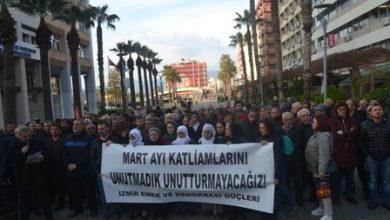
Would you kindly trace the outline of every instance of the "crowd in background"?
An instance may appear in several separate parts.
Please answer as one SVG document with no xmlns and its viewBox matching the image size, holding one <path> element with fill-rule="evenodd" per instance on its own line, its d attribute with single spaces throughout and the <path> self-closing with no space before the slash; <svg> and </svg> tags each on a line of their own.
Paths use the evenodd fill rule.
<svg viewBox="0 0 390 220">
<path fill-rule="evenodd" d="M 0 179 L 10 184 L 9 192 L 12 200 L 18 203 L 20 219 L 29 219 L 30 214 L 42 215 L 47 219 L 53 219 L 53 213 L 65 208 L 69 209 L 68 219 L 80 215 L 88 208 L 92 216 L 97 216 L 100 211 L 105 219 L 120 219 L 123 212 L 129 212 L 132 217 L 140 217 L 144 219 L 152 215 L 154 219 L 169 219 L 170 209 L 180 214 L 202 211 L 207 214 L 230 219 L 246 219 L 246 209 L 228 206 L 190 203 L 158 204 L 120 204 L 106 203 L 101 178 L 101 169 L 102 147 L 109 147 L 111 143 L 118 143 L 128 148 L 149 145 L 221 144 L 230 144 L 256 142 L 260 146 L 273 142 L 275 174 L 273 183 L 276 184 L 274 210 L 273 214 L 261 213 L 264 219 L 276 219 L 281 206 L 289 216 L 295 217 L 298 206 L 317 201 L 313 177 L 328 175 L 327 170 L 330 159 L 337 164 L 337 171 L 331 173 L 332 197 L 319 200 L 319 207 L 311 212 L 316 216 L 322 216 L 322 220 L 333 219 L 332 205 L 342 205 L 342 201 L 354 204 L 358 203 L 356 197 L 363 197 L 368 203 L 368 209 L 374 209 L 381 205 L 390 211 L 390 123 L 382 106 L 376 101 L 356 100 L 336 101 L 328 99 L 323 103 L 318 104 L 313 101 L 302 103 L 285 99 L 267 106 L 250 106 L 238 101 L 233 104 L 229 102 L 215 108 L 211 106 L 194 111 L 185 106 L 163 110 L 158 107 L 150 112 L 133 112 L 129 114 L 110 114 L 99 116 L 88 114 L 83 118 L 74 120 L 64 119 L 42 122 L 38 120 L 19 125 L 8 122 L 4 131 L 0 131 Z M 287 135 L 293 143 L 294 151 L 289 155 L 284 154 L 282 135 Z M 363 191 L 362 195 L 356 193 L 354 174 L 357 172 Z"/>
</svg>

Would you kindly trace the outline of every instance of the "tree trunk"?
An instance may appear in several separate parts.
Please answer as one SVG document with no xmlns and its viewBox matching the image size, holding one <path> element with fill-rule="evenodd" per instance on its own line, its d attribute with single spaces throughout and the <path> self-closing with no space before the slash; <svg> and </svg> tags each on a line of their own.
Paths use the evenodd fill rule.
<svg viewBox="0 0 390 220">
<path fill-rule="evenodd" d="M 253 57 L 251 37 L 251 33 L 249 25 L 248 24 L 247 29 L 248 30 L 245 36 L 247 44 L 248 50 L 249 61 L 251 78 L 251 82 L 255 81 L 254 80 L 254 72 Z M 255 91 L 255 84 L 253 83 L 251 83 L 251 96 L 250 103 L 252 104 L 254 103 L 256 99 L 256 95 L 254 91 Z"/>
<path fill-rule="evenodd" d="M 154 80 L 155 88 L 156 102 L 156 106 L 159 106 L 159 101 L 158 90 L 157 79 L 157 75 L 158 73 L 156 68 L 154 66 L 153 71 Z"/>
<path fill-rule="evenodd" d="M 121 82 L 121 87 L 122 105 L 122 110 L 124 114 L 127 114 L 128 112 L 128 102 L 127 91 L 124 80 L 125 78 L 125 74 L 123 70 L 125 64 L 125 60 L 124 62 L 122 55 L 118 55 L 120 56 L 120 60 L 118 65 L 120 74 Z"/>
<path fill-rule="evenodd" d="M 276 74 L 277 80 L 276 78 L 277 86 L 277 90 L 279 98 L 279 99 L 284 96 L 283 93 L 283 78 L 282 73 L 283 75 L 282 56 L 281 48 L 280 29 L 279 16 L 278 11 L 279 13 L 278 4 L 278 0 L 271 0 L 272 21 L 272 28 L 274 40 L 275 55 L 276 63 L 276 68 L 277 76 Z"/>
<path fill-rule="evenodd" d="M 257 77 L 259 81 L 259 96 L 258 103 L 262 104 L 263 105 L 264 104 L 263 95 L 263 88 L 261 74 L 261 67 L 259 59 L 259 52 L 258 48 L 259 46 L 257 38 L 257 32 L 256 15 L 255 4 L 254 0 L 250 0 L 250 11 L 252 18 L 251 24 L 253 39 L 253 44 L 255 59 L 255 63 L 257 75 Z"/>
<path fill-rule="evenodd" d="M 242 63 L 243 67 L 244 83 L 244 90 L 243 88 L 245 104 L 247 104 L 249 103 L 248 90 L 248 82 L 246 69 L 245 56 L 245 55 L 242 42 L 240 44 L 240 50 Z"/>
<path fill-rule="evenodd" d="M 106 110 L 106 106 L 105 89 L 104 73 L 104 69 L 103 48 L 103 38 L 101 25 L 102 24 L 98 23 L 97 30 L 97 54 L 98 68 L 99 74 L 100 88 L 101 104 L 100 108 L 101 110 L 101 114 L 105 114 Z"/>
<path fill-rule="evenodd" d="M 76 119 L 78 119 L 82 117 L 82 109 L 81 111 L 82 106 L 81 102 L 79 76 L 78 60 L 78 56 L 77 51 L 78 53 L 80 39 L 78 34 L 75 28 L 75 25 L 73 24 L 68 34 L 67 35 L 68 46 L 70 51 L 71 63 L 71 68 L 72 84 L 73 88 L 74 110 L 74 115 Z"/>
<path fill-rule="evenodd" d="M 134 71 L 134 61 L 131 56 L 131 54 L 129 54 L 129 57 L 127 61 L 127 66 L 129 70 L 129 80 L 131 96 L 131 105 L 134 111 L 137 108 L 136 103 L 135 89 L 134 84 L 134 75 L 133 77 Z"/>
<path fill-rule="evenodd" d="M 172 82 L 168 82 L 169 97 L 169 105 L 172 106 Z"/>
<path fill-rule="evenodd" d="M 353 98 L 357 98 L 359 95 L 361 98 L 363 90 L 362 92 L 361 90 L 362 90 L 361 84 L 365 85 L 364 84 L 364 82 L 361 77 L 359 68 L 353 67 L 349 69 L 350 73 L 351 81 L 351 93 Z M 364 86 L 362 87 L 364 88 Z"/>
<path fill-rule="evenodd" d="M 2 86 L 3 90 L 3 102 L 5 105 L 3 109 L 4 117 L 5 121 L 9 121 L 15 123 L 17 118 L 15 109 L 16 109 L 15 69 L 14 68 L 15 58 L 13 55 L 13 46 L 17 39 L 15 26 L 16 22 L 12 17 L 9 12 L 7 7 L 2 7 L 0 13 L 0 40 L 3 45 L 3 56 L 2 54 L 3 61 L 3 65 L 2 72 L 3 76 L 1 81 L 3 82 Z"/>
<path fill-rule="evenodd" d="M 302 28 L 304 32 L 303 41 L 303 68 L 304 72 L 303 74 L 303 78 L 304 86 L 303 84 L 304 94 L 304 100 L 308 100 L 311 96 L 312 80 L 311 75 L 312 77 L 311 52 L 311 42 L 313 21 L 312 12 L 312 7 L 311 0 L 302 0 L 301 2 Z"/>
<path fill-rule="evenodd" d="M 136 60 L 136 64 L 138 72 L 139 87 L 140 97 L 140 102 L 141 108 L 144 108 L 145 104 L 144 106 L 144 98 L 142 82 L 142 75 L 141 70 L 142 64 L 142 60 L 139 55 Z"/>
<path fill-rule="evenodd" d="M 150 106 L 150 101 L 148 85 L 147 70 L 147 63 L 145 59 L 145 57 L 142 64 L 142 65 L 144 76 L 145 93 L 146 99 L 146 107 L 149 108 Z"/>
<path fill-rule="evenodd" d="M 151 64 L 150 59 L 148 63 L 147 69 L 149 73 L 149 77 L 150 91 L 151 100 L 152 106 L 153 106 L 157 105 L 155 103 L 154 93 L 153 84 L 152 74 L 153 68 L 152 62 Z"/>
<path fill-rule="evenodd" d="M 49 61 L 48 52 L 51 48 L 51 42 L 50 40 L 52 33 L 48 28 L 44 19 L 45 18 L 41 18 L 40 23 L 36 31 L 36 39 L 39 49 L 40 47 L 41 61 L 41 71 L 43 90 L 44 113 L 44 120 L 53 120 L 52 100 L 51 93 L 51 85 L 50 81 L 51 79 L 51 75 L 49 69 Z"/>
</svg>

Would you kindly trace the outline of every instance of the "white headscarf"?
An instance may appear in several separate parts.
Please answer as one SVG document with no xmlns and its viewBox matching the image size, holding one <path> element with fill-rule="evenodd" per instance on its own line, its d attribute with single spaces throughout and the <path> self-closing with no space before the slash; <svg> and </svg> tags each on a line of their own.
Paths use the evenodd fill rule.
<svg viewBox="0 0 390 220">
<path fill-rule="evenodd" d="M 188 135 L 188 131 L 186 127 L 187 126 L 182 125 L 177 128 L 177 133 L 181 132 L 184 133 L 185 133 L 186 136 L 184 138 L 180 138 L 178 134 L 177 134 L 177 138 L 172 143 L 172 145 L 181 145 L 188 144 L 191 140 L 191 139 Z"/>
<path fill-rule="evenodd" d="M 135 147 L 144 145 L 144 143 L 142 141 L 142 136 L 140 131 L 136 128 L 135 128 L 130 131 L 129 136 L 132 135 L 135 137 L 135 140 L 130 140 L 130 141 L 127 147 Z"/>
<path fill-rule="evenodd" d="M 213 125 L 209 124 L 204 124 L 202 131 L 202 136 L 199 140 L 199 143 L 202 144 L 214 144 L 215 137 L 216 133 L 216 131 Z M 212 134 L 212 138 L 208 139 L 207 139 L 203 136 L 203 132 L 206 130 L 209 130 Z"/>
</svg>

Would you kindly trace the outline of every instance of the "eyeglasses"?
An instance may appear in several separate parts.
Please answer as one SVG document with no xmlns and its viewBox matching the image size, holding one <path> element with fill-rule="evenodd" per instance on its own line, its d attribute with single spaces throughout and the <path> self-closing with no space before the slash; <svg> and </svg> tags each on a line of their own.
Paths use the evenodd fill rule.
<svg viewBox="0 0 390 220">
<path fill-rule="evenodd" d="M 220 129 L 225 128 L 221 126 L 218 126 L 215 128 Z"/>
<path fill-rule="evenodd" d="M 348 109 L 344 108 L 339 108 L 336 110 L 341 111 L 346 111 Z"/>
</svg>

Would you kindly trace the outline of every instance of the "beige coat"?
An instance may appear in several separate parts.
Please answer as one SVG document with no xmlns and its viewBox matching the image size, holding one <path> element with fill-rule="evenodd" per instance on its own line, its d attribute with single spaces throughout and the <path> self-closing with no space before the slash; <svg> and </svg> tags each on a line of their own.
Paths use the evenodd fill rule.
<svg viewBox="0 0 390 220">
<path fill-rule="evenodd" d="M 329 161 L 331 158 L 331 152 L 333 144 L 332 143 L 332 138 L 330 132 L 315 132 L 310 138 L 307 143 L 305 153 L 307 165 L 308 170 L 314 173 L 326 173 L 327 168 Z"/>
</svg>

